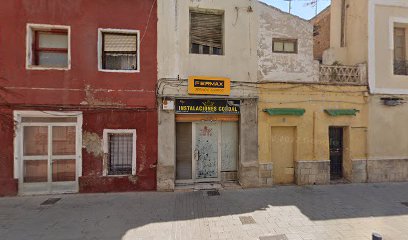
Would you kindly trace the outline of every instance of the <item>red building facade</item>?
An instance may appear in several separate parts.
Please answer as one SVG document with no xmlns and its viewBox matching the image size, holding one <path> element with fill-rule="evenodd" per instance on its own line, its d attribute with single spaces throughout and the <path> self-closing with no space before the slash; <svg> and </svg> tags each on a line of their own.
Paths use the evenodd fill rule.
<svg viewBox="0 0 408 240">
<path fill-rule="evenodd" d="M 157 11 L 156 0 L 85 1 L 81 0 L 5 0 L 0 9 L 0 190 L 0 196 L 21 194 L 44 193 L 130 191 L 156 190 L 157 135 L 157 113 L 155 88 L 157 79 Z"/>
</svg>

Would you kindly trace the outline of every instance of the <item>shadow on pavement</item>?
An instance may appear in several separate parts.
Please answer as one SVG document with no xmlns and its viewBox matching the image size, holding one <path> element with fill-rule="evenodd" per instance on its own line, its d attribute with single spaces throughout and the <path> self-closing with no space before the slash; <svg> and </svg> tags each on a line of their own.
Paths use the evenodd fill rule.
<svg viewBox="0 0 408 240">
<path fill-rule="evenodd" d="M 7 236 L 1 239 L 57 239 L 51 236 L 59 236 L 63 239 L 121 239 L 130 230 L 151 224 L 195 219 L 247 214 L 273 208 L 281 209 L 287 207 L 289 211 L 298 211 L 312 221 L 389 216 L 408 215 L 408 208 L 400 202 L 408 202 L 408 183 L 393 183 L 391 184 L 356 184 L 325 186 L 315 186 L 301 187 L 297 186 L 277 187 L 265 189 L 231 190 L 221 191 L 219 196 L 208 196 L 206 191 L 166 193 L 151 192 L 145 193 L 124 193 L 60 195 L 62 199 L 53 205 L 45 206 L 40 205 L 43 201 L 56 196 L 44 196 L 5 198 L 0 199 L 0 236 Z M 156 231 L 164 231 L 162 228 Z"/>
</svg>

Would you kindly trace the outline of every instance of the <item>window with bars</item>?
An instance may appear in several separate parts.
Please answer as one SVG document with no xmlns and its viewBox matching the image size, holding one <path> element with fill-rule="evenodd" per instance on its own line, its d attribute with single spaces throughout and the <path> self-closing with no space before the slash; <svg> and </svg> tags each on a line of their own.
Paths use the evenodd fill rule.
<svg viewBox="0 0 408 240">
<path fill-rule="evenodd" d="M 190 53 L 198 54 L 217 55 L 224 55 L 223 44 L 223 28 L 224 14 L 222 11 L 206 10 L 190 10 Z"/>
<path fill-rule="evenodd" d="M 66 29 L 40 29 L 31 28 L 31 32 L 30 36 L 32 37 L 31 58 L 30 66 L 42 67 L 51 68 L 68 68 L 68 63 L 69 43 L 68 30 Z"/>
<path fill-rule="evenodd" d="M 101 56 L 102 60 L 102 69 L 107 70 L 123 70 L 134 71 L 139 70 L 138 57 L 138 33 L 134 32 L 124 33 L 126 32 L 102 32 L 102 52 Z"/>
<path fill-rule="evenodd" d="M 131 131 L 110 130 L 106 134 L 105 144 L 107 152 L 107 164 L 106 175 L 130 175 L 135 174 L 135 137 L 135 133 Z"/>
<path fill-rule="evenodd" d="M 278 53 L 297 53 L 298 49 L 298 43 L 297 39 L 286 39 L 274 38 L 273 41 L 273 52 Z"/>
</svg>

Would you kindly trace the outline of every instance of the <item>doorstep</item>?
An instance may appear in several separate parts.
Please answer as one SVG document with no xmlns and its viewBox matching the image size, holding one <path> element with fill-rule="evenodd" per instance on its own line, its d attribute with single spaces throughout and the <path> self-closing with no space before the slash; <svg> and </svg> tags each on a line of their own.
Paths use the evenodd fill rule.
<svg viewBox="0 0 408 240">
<path fill-rule="evenodd" d="M 234 181 L 230 181 L 226 182 L 216 182 L 196 183 L 176 183 L 174 192 L 185 192 L 196 191 L 217 190 L 240 189 L 242 189 L 241 185 L 238 182 Z"/>
</svg>

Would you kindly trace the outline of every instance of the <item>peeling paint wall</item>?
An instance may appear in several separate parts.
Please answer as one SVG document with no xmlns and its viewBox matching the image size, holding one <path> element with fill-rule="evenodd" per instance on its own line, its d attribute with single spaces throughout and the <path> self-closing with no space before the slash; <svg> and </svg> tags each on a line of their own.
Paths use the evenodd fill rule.
<svg viewBox="0 0 408 240">
<path fill-rule="evenodd" d="M 95 157 L 99 157 L 103 156 L 103 148 L 102 144 L 103 140 L 98 134 L 85 131 L 83 133 L 82 139 L 83 137 L 83 143 L 82 141 L 83 148 L 87 153 L 92 155 Z"/>
<path fill-rule="evenodd" d="M 307 21 L 292 15 L 283 12 L 275 8 L 266 5 L 262 3 L 258 3 L 259 20 L 258 47 L 258 81 L 285 82 L 314 82 L 318 81 L 318 63 L 313 58 L 313 26 Z M 281 38 L 298 39 L 298 54 L 276 53 L 272 51 L 272 38 Z"/>
<path fill-rule="evenodd" d="M 117 111 L 93 112 L 84 112 L 83 137 L 83 145 L 82 149 L 83 161 L 83 174 L 80 180 L 80 192 L 99 192 L 122 191 L 149 190 L 156 190 L 156 184 L 157 141 L 157 111 L 151 111 L 149 112 L 125 111 Z M 103 129 L 136 129 L 136 160 L 136 176 L 120 176 L 122 177 L 103 176 L 103 170 L 107 161 L 107 156 L 103 151 Z"/>
</svg>

